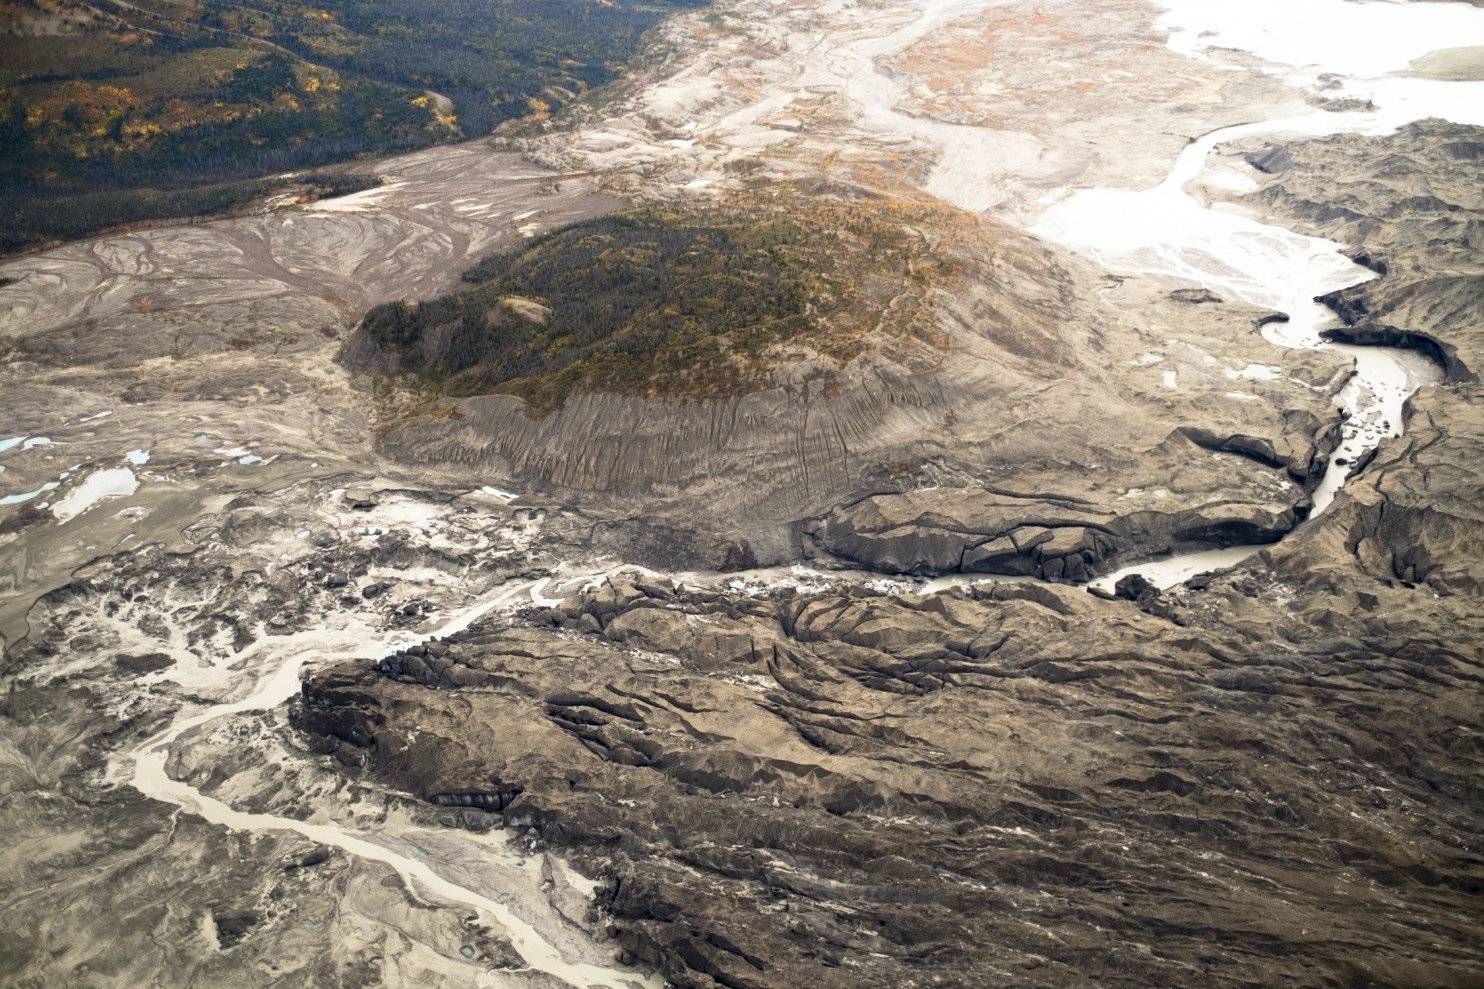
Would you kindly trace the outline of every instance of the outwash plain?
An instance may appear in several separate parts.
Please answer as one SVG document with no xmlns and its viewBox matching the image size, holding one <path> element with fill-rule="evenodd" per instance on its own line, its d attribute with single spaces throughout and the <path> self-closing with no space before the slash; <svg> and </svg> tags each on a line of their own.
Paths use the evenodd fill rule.
<svg viewBox="0 0 1484 989">
<path fill-rule="evenodd" d="M 665 20 L 626 75 L 553 114 L 507 122 L 491 138 L 356 164 L 381 183 L 348 196 L 108 234 L 0 262 L 0 983 L 10 986 L 944 987 L 1477 986 L 1484 982 L 1484 491 L 1484 260 L 1484 9 L 1472 3 L 1333 0 L 724 0 Z"/>
</svg>

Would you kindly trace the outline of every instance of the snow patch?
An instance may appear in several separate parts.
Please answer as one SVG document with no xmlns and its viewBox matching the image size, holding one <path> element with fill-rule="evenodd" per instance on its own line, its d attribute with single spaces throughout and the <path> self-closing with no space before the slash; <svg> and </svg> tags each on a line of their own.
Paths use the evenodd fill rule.
<svg viewBox="0 0 1484 989">
<path fill-rule="evenodd" d="M 62 524 L 91 509 L 102 501 L 133 494 L 139 488 L 139 483 L 133 472 L 127 468 L 112 468 L 93 472 L 52 506 L 52 512 Z"/>
<path fill-rule="evenodd" d="M 505 503 L 509 503 L 514 501 L 520 497 L 519 493 L 493 486 L 483 486 L 475 493 L 481 495 L 500 500 Z"/>
<path fill-rule="evenodd" d="M 1226 372 L 1227 377 L 1234 380 L 1239 379 L 1270 381 L 1278 380 L 1282 377 L 1281 368 L 1259 364 L 1249 364 L 1246 368 L 1239 370 L 1230 370 Z"/>
</svg>

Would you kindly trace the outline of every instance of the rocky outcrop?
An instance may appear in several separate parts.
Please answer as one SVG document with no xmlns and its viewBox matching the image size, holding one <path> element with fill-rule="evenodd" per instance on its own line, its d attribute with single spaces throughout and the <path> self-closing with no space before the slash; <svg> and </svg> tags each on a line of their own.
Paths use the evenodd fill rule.
<svg viewBox="0 0 1484 989">
<path fill-rule="evenodd" d="M 1349 613 L 1290 607 L 1271 585 L 1244 576 L 1169 595 L 1133 594 L 1143 607 L 1044 586 L 1009 584 L 928 596 L 887 596 L 856 590 L 749 597 L 677 587 L 667 580 L 617 578 L 512 627 L 477 628 L 446 643 L 446 653 L 335 667 L 307 681 L 298 723 L 334 746 L 354 749 L 366 772 L 443 806 L 452 794 L 504 794 L 503 823 L 531 829 L 608 877 L 598 899 L 624 949 L 682 987 L 900 986 L 914 984 L 1155 985 L 1199 977 L 1207 985 L 1374 982 L 1462 985 L 1484 971 L 1466 922 L 1484 879 L 1467 846 L 1480 758 L 1447 742 L 1459 725 L 1481 727 L 1473 684 L 1484 658 L 1436 625 L 1396 621 L 1387 611 L 1408 591 L 1381 588 Z M 1182 622 L 1153 617 L 1161 604 Z"/>
<path fill-rule="evenodd" d="M 1484 366 L 1484 267 L 1475 244 L 1484 221 L 1484 130 L 1425 120 L 1385 137 L 1337 137 L 1293 145 L 1280 180 L 1255 198 L 1291 223 L 1344 242 L 1354 257 L 1365 258 L 1380 277 L 1323 299 L 1348 325 L 1332 335 L 1347 342 L 1384 344 L 1414 348 L 1443 364 L 1446 377 L 1442 386 L 1423 389 L 1408 402 L 1406 435 L 1384 444 L 1346 487 L 1347 503 L 1319 523 L 1331 540 L 1343 540 L 1343 557 L 1377 580 L 1427 586 L 1435 593 L 1477 594 L 1484 581 L 1484 516 L 1478 508 L 1484 494 L 1475 465 L 1484 451 L 1484 431 L 1476 369 Z M 1312 564 L 1311 540 L 1280 554 L 1285 566 L 1296 574 Z M 1345 217 L 1334 215 L 1333 203 L 1345 206 Z"/>
<path fill-rule="evenodd" d="M 1115 510 L 1074 499 L 978 489 L 938 489 L 873 497 L 806 524 L 800 532 L 812 550 L 888 573 L 923 575 L 978 573 L 1036 577 L 1054 581 L 1083 582 L 1129 561 L 1192 549 L 1276 542 L 1300 520 L 1292 507 L 1279 501 L 1267 506 L 1243 502 L 1220 502 L 1176 510 Z"/>
</svg>

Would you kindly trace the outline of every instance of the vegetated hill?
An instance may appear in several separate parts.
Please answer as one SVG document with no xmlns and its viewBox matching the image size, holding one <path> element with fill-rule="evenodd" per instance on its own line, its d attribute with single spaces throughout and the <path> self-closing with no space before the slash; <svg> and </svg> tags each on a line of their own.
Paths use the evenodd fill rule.
<svg viewBox="0 0 1484 989">
<path fill-rule="evenodd" d="M 627 395 L 708 398 L 741 394 L 767 387 L 783 363 L 808 363 L 810 377 L 823 378 L 870 346 L 941 347 L 926 321 L 915 319 L 926 287 L 949 268 L 908 225 L 922 207 L 880 203 L 818 201 L 806 208 L 783 202 L 760 204 L 744 197 L 716 205 L 653 205 L 565 227 L 481 263 L 464 276 L 475 287 L 428 303 L 397 302 L 371 310 L 347 356 L 353 365 L 391 372 L 412 372 L 434 381 L 451 397 L 498 392 L 523 397 L 537 414 L 559 408 L 574 391 L 600 391 Z"/>
<path fill-rule="evenodd" d="M 409 4 L 366 0 L 250 0 L 228 3 L 224 0 L 2 0 L 0 12 L 0 252 L 83 234 L 117 223 L 217 209 L 262 190 L 252 181 L 276 173 L 487 133 L 498 123 L 517 116 L 546 113 L 612 77 L 639 48 L 641 35 L 669 13 L 703 5 L 707 0 L 418 0 Z"/>
</svg>

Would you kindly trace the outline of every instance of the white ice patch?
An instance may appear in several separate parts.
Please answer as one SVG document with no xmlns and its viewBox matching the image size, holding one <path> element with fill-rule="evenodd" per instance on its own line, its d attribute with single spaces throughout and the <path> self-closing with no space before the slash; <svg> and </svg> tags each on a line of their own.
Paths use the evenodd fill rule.
<svg viewBox="0 0 1484 989">
<path fill-rule="evenodd" d="M 1413 60 L 1441 48 L 1484 44 L 1484 11 L 1453 3 L 1389 3 L 1346 0 L 1244 0 L 1240 3 L 1214 3 L 1209 0 L 1156 0 L 1168 12 L 1159 19 L 1159 27 L 1172 31 L 1169 46 L 1180 53 L 1199 58 L 1211 50 L 1234 49 L 1250 52 L 1270 62 L 1317 74 L 1328 73 L 1360 78 L 1371 78 L 1407 69 Z"/>
<path fill-rule="evenodd" d="M 1171 370 L 1163 372 L 1163 384 L 1166 389 L 1176 389 L 1178 386 L 1178 372 Z"/>
<path fill-rule="evenodd" d="M 57 501 L 51 508 L 58 521 L 64 523 L 80 515 L 104 500 L 131 495 L 138 489 L 140 483 L 129 468 L 115 468 L 91 472 L 82 482 Z"/>
<path fill-rule="evenodd" d="M 47 437 L 36 437 L 18 436 L 0 440 L 0 453 L 6 452 L 19 446 L 22 450 L 27 451 L 42 446 L 52 445 L 53 441 Z"/>
<path fill-rule="evenodd" d="M 142 449 L 136 449 L 128 451 L 124 455 L 124 459 L 129 463 L 136 466 L 141 466 L 148 463 L 150 459 L 150 452 Z"/>
<path fill-rule="evenodd" d="M 501 500 L 507 503 L 514 501 L 520 497 L 519 493 L 493 486 L 484 486 L 479 489 L 477 493 L 489 497 Z"/>
<path fill-rule="evenodd" d="M 83 423 L 98 420 L 112 415 L 112 410 L 104 410 L 92 415 L 84 417 L 78 420 L 79 423 Z"/>
<path fill-rule="evenodd" d="M 1227 377 L 1234 380 L 1240 379 L 1270 381 L 1279 380 L 1282 376 L 1281 368 L 1258 364 L 1249 364 L 1246 368 L 1239 370 L 1230 370 L 1226 372 Z"/>
<path fill-rule="evenodd" d="M 1372 100 L 1381 110 L 1370 133 L 1385 133 L 1418 118 L 1439 117 L 1461 124 L 1484 125 L 1484 83 L 1444 81 L 1389 75 L 1407 71 L 1414 60 L 1439 49 L 1484 45 L 1484 9 L 1457 3 L 1395 3 L 1342 0 L 1245 0 L 1241 3 L 1214 3 L 1209 0 L 1158 0 L 1167 11 L 1158 24 L 1171 32 L 1169 47 L 1190 57 L 1206 59 L 1229 48 L 1253 53 L 1276 67 L 1275 73 L 1300 86 L 1315 86 L 1325 77 L 1344 77 L 1340 88 L 1322 90 L 1324 95 Z"/>
</svg>

